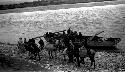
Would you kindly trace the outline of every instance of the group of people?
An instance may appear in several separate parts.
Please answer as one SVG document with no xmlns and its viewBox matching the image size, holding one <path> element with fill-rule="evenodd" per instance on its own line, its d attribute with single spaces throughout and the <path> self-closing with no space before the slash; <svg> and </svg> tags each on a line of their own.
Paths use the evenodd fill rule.
<svg viewBox="0 0 125 72">
<path fill-rule="evenodd" d="M 33 39 L 29 39 L 29 41 L 26 40 L 26 38 L 24 38 L 24 42 L 22 38 L 19 38 L 18 45 L 17 43 L 18 49 L 18 54 L 22 55 L 21 56 L 26 52 L 28 51 L 30 56 L 33 55 L 34 55 L 35 58 L 33 59 L 35 59 L 38 54 L 39 58 L 40 60 L 39 51 L 40 53 L 40 48 L 38 46 L 35 42 L 35 39 L 31 38 Z M 40 42 L 39 40 L 40 46 L 44 46 L 41 44 L 45 43 L 42 41 L 44 40 L 40 40 Z M 42 42 L 43 42 L 44 43 L 42 43 Z"/>
<path fill-rule="evenodd" d="M 90 50 L 91 49 L 87 48 L 87 42 L 86 44 L 87 39 L 84 39 L 81 32 L 77 33 L 77 31 L 73 31 L 69 28 L 67 31 L 67 34 L 65 31 L 61 31 L 63 32 L 62 34 L 58 32 L 59 33 L 46 32 L 48 33 L 44 34 L 44 37 L 46 41 L 52 44 L 56 44 L 55 46 L 58 48 L 56 49 L 63 50 L 66 48 L 67 48 L 67 53 L 69 60 L 68 58 L 68 63 L 72 63 L 74 62 L 74 58 L 75 58 L 78 65 L 79 66 L 80 66 L 80 62 L 85 62 L 81 59 L 83 59 L 82 56 L 80 60 L 80 57 L 79 52 L 80 52 L 79 48 L 84 46 L 84 48 L 85 46 L 89 55 L 89 57 L 91 57 L 90 59 L 94 61 L 93 56 L 95 55 L 92 55 Z M 27 42 L 25 37 L 24 39 L 24 43 L 22 39 L 23 38 L 19 38 L 18 45 L 20 52 L 19 50 L 20 54 L 22 52 L 28 51 L 35 55 L 35 54 L 38 55 L 40 54 L 36 54 L 41 50 L 43 49 L 45 45 L 43 39 L 42 41 L 41 37 L 39 42 L 37 42 L 41 45 L 40 46 L 39 48 L 38 46 L 35 42 L 35 38 L 29 39 L 29 41 Z M 57 45 L 56 42 L 58 39 L 59 43 Z M 23 44 L 25 45 L 22 45 Z M 25 47 L 22 47 L 23 46 Z"/>
<path fill-rule="evenodd" d="M 56 40 L 55 39 L 61 40 L 60 41 L 59 45 L 60 43 L 64 43 L 60 45 L 64 45 L 62 49 L 65 50 L 66 47 L 67 49 L 67 53 L 69 60 L 68 58 L 68 63 L 73 63 L 74 62 L 74 58 L 75 59 L 79 67 L 80 65 L 80 63 L 84 63 L 84 59 L 87 55 L 89 57 L 91 61 L 91 66 L 93 62 L 94 64 L 95 62 L 94 58 L 95 54 L 95 51 L 92 49 L 90 49 L 87 43 L 88 38 L 84 38 L 84 37 L 81 32 L 77 33 L 77 31 L 73 31 L 69 28 L 67 31 L 67 34 L 65 31 L 61 31 L 64 32 L 62 34 L 58 33 L 57 34 L 49 32 L 50 33 L 46 33 L 46 35 L 48 38 L 47 37 L 48 42 L 53 43 L 57 44 L 56 43 Z M 84 47 L 86 50 L 86 54 L 84 50 L 82 52 L 82 48 L 81 50 L 79 49 Z M 59 51 L 61 48 L 61 46 L 59 46 Z M 80 53 L 81 52 L 83 53 Z"/>
</svg>

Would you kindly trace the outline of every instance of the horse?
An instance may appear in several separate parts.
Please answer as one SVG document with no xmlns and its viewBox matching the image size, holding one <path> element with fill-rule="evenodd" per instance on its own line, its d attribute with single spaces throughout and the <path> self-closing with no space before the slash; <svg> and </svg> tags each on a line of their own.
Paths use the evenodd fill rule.
<svg viewBox="0 0 125 72">
<path fill-rule="evenodd" d="M 45 48 L 48 52 L 50 59 L 53 58 L 53 52 L 54 52 L 56 57 L 58 56 L 56 55 L 58 51 L 60 52 L 61 45 L 60 44 L 60 40 L 53 37 L 47 37 L 47 35 L 45 34 L 42 36 L 45 38 L 46 44 L 45 46 L 44 44 L 44 50 Z"/>
<path fill-rule="evenodd" d="M 94 69 L 95 67 L 95 59 L 94 58 L 96 53 L 95 50 L 91 49 L 88 49 L 84 47 L 84 44 L 83 46 L 79 48 L 80 53 L 79 51 L 80 58 L 80 62 L 83 64 L 85 64 L 84 59 L 84 58 L 89 57 L 91 62 L 91 66 L 92 66 L 94 62 Z"/>
<path fill-rule="evenodd" d="M 57 47 L 55 46 L 56 45 L 48 42 L 47 42 L 45 46 L 43 48 L 47 50 L 49 55 L 50 59 L 53 58 L 53 51 L 55 54 L 56 57 L 57 55 L 56 56 L 57 51 Z"/>
<path fill-rule="evenodd" d="M 41 59 L 39 54 L 40 50 L 38 47 L 38 46 L 35 42 L 34 44 L 34 39 L 30 39 L 26 44 L 25 42 L 25 47 L 26 51 L 29 51 L 29 55 L 34 55 L 34 59 L 36 59 L 37 55 L 39 58 L 39 62 L 40 60 Z"/>
<path fill-rule="evenodd" d="M 29 55 L 32 54 L 33 48 L 31 48 L 30 43 L 31 42 L 25 42 L 24 44 L 25 50 L 29 52 Z"/>
<path fill-rule="evenodd" d="M 64 44 L 63 39 L 58 39 L 60 40 L 56 40 L 55 44 L 59 52 L 60 52 L 66 48 Z"/>
<path fill-rule="evenodd" d="M 87 38 L 85 38 L 83 42 L 82 40 L 82 45 L 79 49 L 80 61 L 83 65 L 85 62 L 84 63 L 84 58 L 89 57 L 91 62 L 91 67 L 94 63 L 94 69 L 95 67 L 95 57 L 94 59 L 96 52 L 96 51 L 92 49 L 89 48 L 87 43 L 89 42 L 87 41 L 91 41 Z"/>
<path fill-rule="evenodd" d="M 33 43 L 32 45 L 33 49 L 33 53 L 36 60 L 37 55 L 39 58 L 39 62 L 41 60 L 39 52 L 40 52 L 40 50 L 37 44 Z"/>
<path fill-rule="evenodd" d="M 85 44 L 87 43 L 85 43 L 87 39 L 83 39 L 82 42 L 73 42 L 71 41 L 72 48 L 73 46 L 74 48 L 73 47 L 74 51 L 73 50 L 74 59 L 73 57 L 74 61 L 76 61 L 78 66 L 80 66 L 80 63 L 84 64 L 85 62 L 84 63 L 84 58 L 89 57 L 91 61 L 91 66 L 92 66 L 94 62 L 94 69 L 95 67 L 95 58 L 94 60 L 95 54 L 96 53 L 93 49 L 89 49 Z M 78 49 L 80 51 L 77 51 L 77 47 Z M 86 49 L 86 47 L 87 47 L 87 48 Z M 76 48 L 76 49 L 75 50 L 75 48 Z M 66 50 L 67 50 L 67 49 L 66 48 Z M 65 50 L 65 52 L 66 52 L 66 51 Z M 78 60 L 75 60 L 76 59 Z M 80 59 L 80 60 L 79 61 L 79 59 Z"/>
</svg>

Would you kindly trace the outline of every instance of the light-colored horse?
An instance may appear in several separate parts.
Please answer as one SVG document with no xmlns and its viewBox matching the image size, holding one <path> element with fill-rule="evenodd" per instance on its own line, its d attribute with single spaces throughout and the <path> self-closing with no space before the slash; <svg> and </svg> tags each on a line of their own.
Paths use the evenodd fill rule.
<svg viewBox="0 0 125 72">
<path fill-rule="evenodd" d="M 55 53 L 55 57 L 56 55 L 57 48 L 54 46 L 55 45 L 48 42 L 47 43 L 44 47 L 44 50 L 45 48 L 48 52 L 50 58 L 53 58 L 53 51 Z"/>
<path fill-rule="evenodd" d="M 57 39 L 55 43 L 51 43 L 47 41 L 46 42 L 45 47 L 44 45 L 44 50 L 45 48 L 48 52 L 50 58 L 53 58 L 53 52 L 56 58 L 57 57 L 57 53 L 58 47 L 57 49 L 58 41 Z M 46 41 L 46 38 L 45 39 Z"/>
</svg>

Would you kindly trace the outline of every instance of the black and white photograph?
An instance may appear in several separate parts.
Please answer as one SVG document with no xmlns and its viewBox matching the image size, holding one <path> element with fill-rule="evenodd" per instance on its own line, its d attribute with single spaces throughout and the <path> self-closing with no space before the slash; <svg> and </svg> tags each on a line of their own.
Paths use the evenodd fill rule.
<svg viewBox="0 0 125 72">
<path fill-rule="evenodd" d="M 125 0 L 0 0 L 0 72 L 125 72 Z"/>
</svg>

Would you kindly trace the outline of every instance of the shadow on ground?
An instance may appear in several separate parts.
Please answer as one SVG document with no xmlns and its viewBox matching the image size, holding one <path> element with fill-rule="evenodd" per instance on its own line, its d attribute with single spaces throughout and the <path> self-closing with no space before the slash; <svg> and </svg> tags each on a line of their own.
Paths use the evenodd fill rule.
<svg viewBox="0 0 125 72">
<path fill-rule="evenodd" d="M 21 72 L 24 71 L 22 72 L 27 71 L 25 72 L 32 71 L 41 71 L 46 72 L 50 71 L 50 70 L 43 68 L 40 66 L 36 64 L 29 63 L 28 61 L 19 59 L 20 58 L 6 56 L 3 58 L 7 60 L 5 61 L 9 61 L 7 62 L 11 64 L 11 67 L 7 66 L 7 64 L 4 64 L 4 66 L 0 66 L 0 72 L 16 72 L 14 71 L 19 72 Z"/>
</svg>

